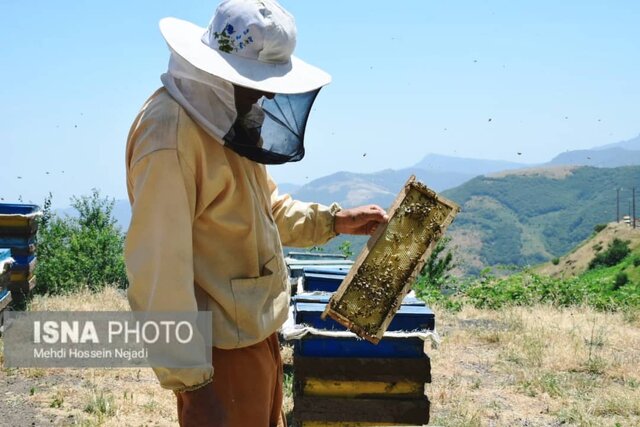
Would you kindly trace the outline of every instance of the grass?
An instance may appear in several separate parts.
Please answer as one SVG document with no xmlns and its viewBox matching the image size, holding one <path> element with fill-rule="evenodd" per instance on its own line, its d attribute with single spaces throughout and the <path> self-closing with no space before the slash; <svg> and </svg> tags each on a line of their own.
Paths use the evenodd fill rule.
<svg viewBox="0 0 640 427">
<path fill-rule="evenodd" d="M 630 324 L 622 313 L 599 312 L 587 307 L 561 308 L 541 305 L 532 307 L 512 307 L 498 312 L 467 307 L 456 313 L 437 310 L 443 342 L 439 350 L 431 352 L 434 375 L 433 382 L 428 388 L 434 416 L 431 424 L 446 426 L 469 425 L 517 425 L 540 426 L 565 424 L 583 426 L 640 425 L 640 395 L 638 367 L 640 363 L 640 325 L 636 322 Z"/>
<path fill-rule="evenodd" d="M 541 426 L 562 425 L 589 426 L 640 426 L 640 317 L 635 311 L 603 312 L 587 307 L 558 308 L 548 305 L 537 305 L 532 307 L 508 307 L 497 311 L 466 306 L 456 313 L 435 306 L 439 332 L 443 339 L 439 348 L 427 350 L 432 359 L 433 381 L 426 389 L 432 404 L 432 426 Z M 174 394 L 160 388 L 151 369 L 39 369 L 0 369 L 0 418 L 8 425 L 45 425 L 121 426 L 154 426 L 177 425 Z M 128 309 L 122 292 L 108 288 L 96 295 L 86 291 L 64 297 L 36 298 L 31 305 L 33 310 Z M 291 348 L 285 345 L 282 351 L 285 364 L 285 411 L 291 413 L 293 407 L 292 390 Z"/>
<path fill-rule="evenodd" d="M 95 392 L 91 395 L 89 402 L 84 406 L 84 412 L 95 415 L 99 418 L 106 417 L 112 417 L 115 413 L 113 396 L 109 395 L 105 395 L 102 391 L 99 394 Z"/>
</svg>

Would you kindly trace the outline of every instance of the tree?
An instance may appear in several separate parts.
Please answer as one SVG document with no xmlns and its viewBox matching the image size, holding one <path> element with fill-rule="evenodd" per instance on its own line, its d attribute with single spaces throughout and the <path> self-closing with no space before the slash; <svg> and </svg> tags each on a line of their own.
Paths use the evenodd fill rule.
<svg viewBox="0 0 640 427">
<path fill-rule="evenodd" d="M 45 199 L 43 213 L 39 226 L 37 251 L 38 259 L 36 270 L 37 283 L 36 292 L 55 294 L 68 292 L 84 286 L 97 290 L 108 284 L 113 284 L 124 289 L 128 284 L 124 264 L 124 236 L 113 217 L 114 200 L 101 197 L 99 191 L 94 189 L 90 196 L 72 197 L 72 206 L 79 212 L 77 217 L 60 217 L 51 212 L 51 194 Z"/>
<path fill-rule="evenodd" d="M 418 297 L 423 297 L 431 294 L 435 291 L 440 292 L 451 277 L 449 273 L 455 266 L 453 262 L 453 255 L 450 250 L 446 250 L 447 246 L 451 239 L 449 237 L 445 237 L 438 242 L 422 270 L 414 287 L 414 289 Z"/>
<path fill-rule="evenodd" d="M 630 241 L 623 241 L 615 237 L 606 250 L 597 254 L 591 261 L 589 265 L 589 269 L 597 268 L 602 266 L 609 267 L 616 265 L 626 257 L 631 252 L 629 245 Z"/>
</svg>

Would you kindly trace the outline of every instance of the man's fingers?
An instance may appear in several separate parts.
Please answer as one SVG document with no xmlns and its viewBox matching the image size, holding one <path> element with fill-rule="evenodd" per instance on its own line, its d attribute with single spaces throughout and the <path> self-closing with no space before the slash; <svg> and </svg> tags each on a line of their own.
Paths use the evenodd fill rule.
<svg viewBox="0 0 640 427">
<path fill-rule="evenodd" d="M 380 214 L 384 217 L 385 220 L 388 220 L 388 216 L 385 210 L 379 206 L 377 205 L 371 205 L 368 209 L 372 212 L 376 212 Z"/>
<path fill-rule="evenodd" d="M 352 234 L 372 234 L 376 229 L 378 225 L 388 222 L 389 218 L 384 209 L 376 205 L 367 205 L 356 208 L 348 209 L 336 213 L 334 228 L 337 233 Z"/>
</svg>

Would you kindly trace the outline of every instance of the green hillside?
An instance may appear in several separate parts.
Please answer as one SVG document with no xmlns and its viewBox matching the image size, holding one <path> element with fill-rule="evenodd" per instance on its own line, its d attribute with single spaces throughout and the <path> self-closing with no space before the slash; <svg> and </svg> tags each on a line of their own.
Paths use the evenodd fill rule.
<svg viewBox="0 0 640 427">
<path fill-rule="evenodd" d="M 564 167 L 516 171 L 498 175 L 477 177 L 456 188 L 443 192 L 444 196 L 462 205 L 462 211 L 450 229 L 450 233 L 462 259 L 464 271 L 477 274 L 482 265 L 534 265 L 569 252 L 572 248 L 591 234 L 595 225 L 616 220 L 616 188 L 621 188 L 621 215 L 626 214 L 631 196 L 630 188 L 637 183 L 640 191 L 640 165 L 616 168 Z M 473 234 L 476 239 L 464 239 Z"/>
<path fill-rule="evenodd" d="M 582 247 L 600 247 L 599 254 L 589 257 L 587 268 L 575 274 L 569 263 L 559 262 L 556 266 L 565 273 L 548 275 L 543 266 L 536 271 L 529 269 L 519 273 L 504 277 L 483 276 L 458 287 L 457 292 L 450 300 L 451 306 L 469 303 L 477 307 L 498 309 L 506 305 L 533 305 L 541 303 L 561 306 L 588 305 L 598 309 L 610 310 L 636 308 L 640 307 L 640 248 L 639 244 L 640 230 L 633 230 L 627 226 L 626 230 L 616 224 L 611 224 L 606 228 L 618 236 L 604 247 L 600 246 L 601 236 L 597 234 L 583 244 Z M 620 240 L 625 237 L 630 237 L 630 240 Z"/>
</svg>

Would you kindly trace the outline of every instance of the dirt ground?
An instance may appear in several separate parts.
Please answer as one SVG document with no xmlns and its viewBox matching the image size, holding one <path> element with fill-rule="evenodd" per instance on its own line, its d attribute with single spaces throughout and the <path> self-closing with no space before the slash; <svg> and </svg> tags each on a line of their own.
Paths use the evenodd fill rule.
<svg viewBox="0 0 640 427">
<path fill-rule="evenodd" d="M 543 306 L 492 311 L 467 308 L 454 314 L 436 308 L 437 324 L 443 342 L 437 349 L 426 347 L 433 366 L 433 382 L 426 387 L 432 406 L 432 426 L 640 426 L 640 316 L 637 312 L 619 313 L 599 313 L 587 308 L 561 310 Z M 160 388 L 151 369 L 4 369 L 0 369 L 0 426 L 177 426 L 173 394 Z M 102 310 L 126 309 L 126 302 L 122 294 L 111 288 L 98 295 L 86 293 L 63 298 L 36 299 L 32 305 L 33 310 L 89 310 L 98 307 Z M 285 397 L 285 410 L 292 411 L 292 400 L 290 394 Z M 291 362 L 291 349 L 284 348 L 285 361 Z M 291 375 L 286 373 L 285 383 L 291 385 Z"/>
</svg>

